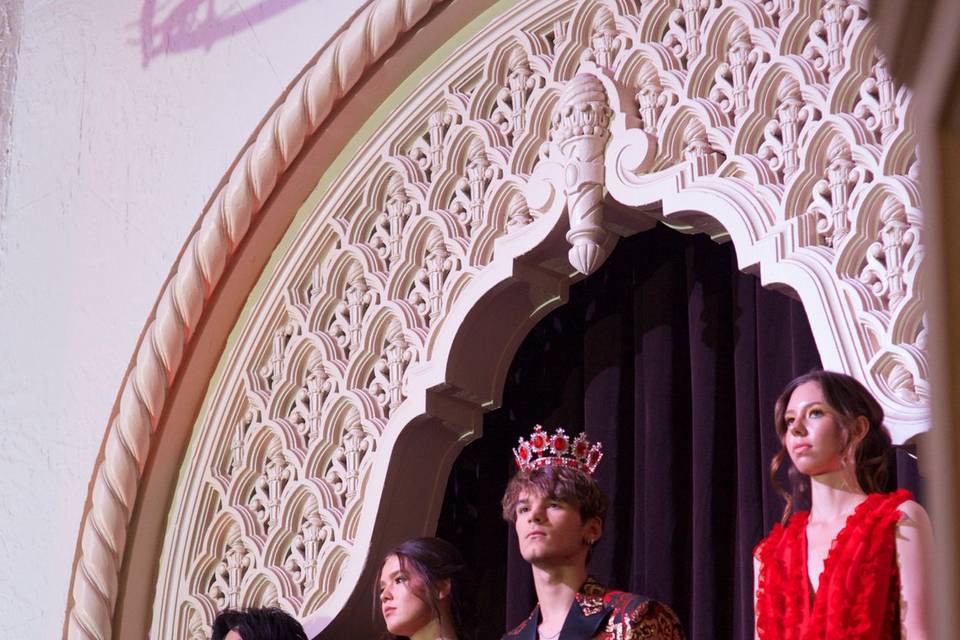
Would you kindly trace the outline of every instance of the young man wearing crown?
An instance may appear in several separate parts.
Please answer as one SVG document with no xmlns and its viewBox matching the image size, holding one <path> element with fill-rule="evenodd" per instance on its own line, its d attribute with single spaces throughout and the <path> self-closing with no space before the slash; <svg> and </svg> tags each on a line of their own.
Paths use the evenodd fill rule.
<svg viewBox="0 0 960 640">
<path fill-rule="evenodd" d="M 509 483 L 502 501 L 504 519 L 514 524 L 523 558 L 531 565 L 538 602 L 528 619 L 503 636 L 503 640 L 677 640 L 683 638 L 680 622 L 666 604 L 634 594 L 606 589 L 587 574 L 586 564 L 593 546 L 601 536 L 608 502 L 592 475 L 602 456 L 601 443 L 591 446 L 582 432 L 572 443 L 561 428 L 550 436 L 537 425 L 529 440 L 522 439 L 513 453 L 519 470 Z"/>
</svg>

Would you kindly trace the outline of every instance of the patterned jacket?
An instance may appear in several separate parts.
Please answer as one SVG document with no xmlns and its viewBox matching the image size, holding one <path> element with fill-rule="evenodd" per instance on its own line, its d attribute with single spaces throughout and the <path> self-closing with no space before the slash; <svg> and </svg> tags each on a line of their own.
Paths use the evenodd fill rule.
<svg viewBox="0 0 960 640">
<path fill-rule="evenodd" d="M 636 594 L 606 589 L 589 576 L 576 595 L 557 640 L 683 640 L 683 632 L 678 619 L 669 606 Z M 539 605 L 524 622 L 503 636 L 503 640 L 537 640 L 537 628 L 540 623 Z"/>
</svg>

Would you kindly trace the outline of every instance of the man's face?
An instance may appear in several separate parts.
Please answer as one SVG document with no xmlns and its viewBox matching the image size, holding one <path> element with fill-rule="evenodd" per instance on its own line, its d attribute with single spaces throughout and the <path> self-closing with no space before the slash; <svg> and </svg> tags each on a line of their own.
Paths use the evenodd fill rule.
<svg viewBox="0 0 960 640">
<path fill-rule="evenodd" d="M 586 541 L 598 539 L 602 529 L 598 518 L 583 522 L 579 510 L 567 502 L 530 490 L 523 490 L 516 504 L 515 523 L 521 554 L 527 562 L 535 566 L 545 568 L 566 565 L 584 565 L 589 546 Z"/>
<path fill-rule="evenodd" d="M 226 640 L 243 640 L 239 633 L 235 630 L 230 630 L 223 639 Z"/>
</svg>

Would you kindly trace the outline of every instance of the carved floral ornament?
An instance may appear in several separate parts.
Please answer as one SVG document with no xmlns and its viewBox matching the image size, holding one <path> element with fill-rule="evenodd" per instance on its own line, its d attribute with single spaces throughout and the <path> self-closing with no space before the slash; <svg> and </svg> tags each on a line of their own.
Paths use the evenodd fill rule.
<svg viewBox="0 0 960 640">
<path fill-rule="evenodd" d="M 508 323 L 516 306 L 530 322 L 561 302 L 565 285 L 578 273 L 589 275 L 601 265 L 620 238 L 660 220 L 677 228 L 731 239 L 742 268 L 758 272 L 764 284 L 787 288 L 801 297 L 826 366 L 855 374 L 881 399 L 897 442 L 927 428 L 926 318 L 922 292 L 923 237 L 908 93 L 894 85 L 875 49 L 862 3 L 833 0 L 679 0 L 655 3 L 530 1 L 513 8 L 486 27 L 421 84 L 351 161 L 304 224 L 256 302 L 198 428 L 170 519 L 173 527 L 189 525 L 192 535 L 167 535 L 154 610 L 153 637 L 202 637 L 219 607 L 277 604 L 301 618 L 336 615 L 354 589 L 375 529 L 384 476 L 399 434 L 440 395 L 480 412 L 497 402 L 496 354 L 511 352 L 497 333 L 484 334 L 483 321 Z M 494 355 L 478 355 L 473 376 L 453 365 L 470 330 Z M 503 297 L 520 282 L 525 296 Z M 468 438 L 472 427 L 450 425 Z"/>
</svg>

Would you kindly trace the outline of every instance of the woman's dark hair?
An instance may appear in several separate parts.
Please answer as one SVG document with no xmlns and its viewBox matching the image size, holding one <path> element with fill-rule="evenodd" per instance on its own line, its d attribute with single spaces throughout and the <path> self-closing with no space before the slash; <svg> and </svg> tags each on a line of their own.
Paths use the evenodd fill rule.
<svg viewBox="0 0 960 640">
<path fill-rule="evenodd" d="M 442 616 L 437 588 L 445 580 L 450 582 L 450 607 L 453 627 L 459 640 L 472 640 L 475 636 L 475 625 L 472 586 L 466 564 L 457 548 L 452 544 L 442 539 L 433 537 L 422 537 L 404 541 L 389 551 L 384 557 L 384 561 L 391 556 L 396 556 L 401 569 L 411 577 L 410 588 L 421 600 L 430 605 L 438 618 Z M 380 583 L 381 576 L 379 570 L 374 587 L 374 608 L 379 609 Z M 399 638 L 387 632 L 384 638 Z"/>
<path fill-rule="evenodd" d="M 277 608 L 253 608 L 242 611 L 229 609 L 221 611 L 214 621 L 212 631 L 212 640 L 223 640 L 231 630 L 236 630 L 243 640 L 308 640 L 304 630 L 298 621 L 288 614 Z"/>
<path fill-rule="evenodd" d="M 845 447 L 855 446 L 854 455 L 856 477 L 862 489 L 868 493 L 881 492 L 884 488 L 887 477 L 887 456 L 892 446 L 890 434 L 885 426 L 883 409 L 870 392 L 857 379 L 845 374 L 831 371 L 815 370 L 794 379 L 785 388 L 775 403 L 774 418 L 776 432 L 781 442 L 781 448 L 771 461 L 770 475 L 776 490 L 786 501 L 782 519 L 784 525 L 791 514 L 798 499 L 809 493 L 809 478 L 805 477 L 791 464 L 788 473 L 792 492 L 787 492 L 779 483 L 776 476 L 788 452 L 783 442 L 788 429 L 785 414 L 792 395 L 799 386 L 809 382 L 817 383 L 822 391 L 826 403 L 835 411 L 845 439 Z M 853 442 L 853 428 L 857 418 L 863 416 L 868 422 L 867 431 L 857 444 Z"/>
</svg>

